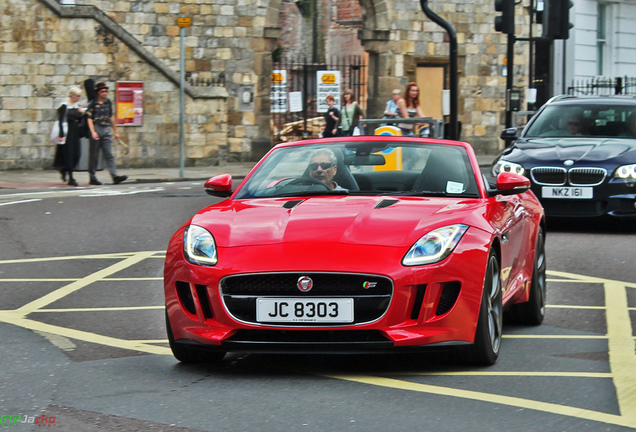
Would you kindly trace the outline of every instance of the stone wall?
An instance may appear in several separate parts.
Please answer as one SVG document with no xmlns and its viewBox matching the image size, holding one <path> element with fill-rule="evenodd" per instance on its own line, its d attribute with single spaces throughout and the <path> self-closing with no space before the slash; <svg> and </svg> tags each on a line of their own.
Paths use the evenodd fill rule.
<svg viewBox="0 0 636 432">
<path fill-rule="evenodd" d="M 231 159 L 248 159 L 270 147 L 269 102 L 272 53 L 286 36 L 306 46 L 311 21 L 300 15 L 297 5 L 287 0 L 190 0 L 168 1 L 75 0 L 76 6 L 62 6 L 55 0 L 2 0 L 0 44 L 0 169 L 23 167 L 43 167 L 50 164 L 52 149 L 47 140 L 54 113 L 71 86 L 81 84 L 87 77 L 108 82 L 113 90 L 116 81 L 144 81 L 144 126 L 122 128 L 122 134 L 132 147 L 129 156 L 119 156 L 120 165 L 174 165 L 179 159 L 179 94 L 178 89 L 179 29 L 175 22 L 180 15 L 192 17 L 192 27 L 185 30 L 185 68 L 193 82 L 216 80 L 221 87 L 186 86 L 186 150 L 189 164 L 219 163 Z M 418 2 L 395 0 L 322 0 L 321 56 L 365 51 L 369 57 L 368 116 L 378 116 L 392 89 L 414 80 L 418 65 L 447 64 L 449 46 L 445 31 L 425 17 Z M 506 36 L 493 31 L 494 11 L 492 0 L 450 0 L 429 5 L 456 28 L 459 48 L 459 119 L 463 124 L 462 139 L 472 143 L 479 153 L 494 153 L 502 145 L 497 137 L 504 124 L 505 77 L 501 74 L 506 51 Z M 526 88 L 527 43 L 518 42 L 515 49 L 515 87 Z M 517 6 L 517 36 L 527 35 L 524 4 Z M 242 94 L 253 95 L 243 102 Z"/>
<path fill-rule="evenodd" d="M 436 65 L 449 66 L 449 44 L 446 32 L 424 15 L 419 2 L 406 2 L 399 0 L 352 1 L 348 0 L 329 0 L 321 10 L 321 32 L 327 35 L 327 54 L 361 55 L 365 52 L 369 54 L 368 117 L 380 117 L 393 88 L 404 88 L 407 83 L 416 80 L 417 66 Z M 505 95 L 506 79 L 503 73 L 507 44 L 507 36 L 494 31 L 494 3 L 490 0 L 467 1 L 463 0 L 452 0 L 445 2 L 429 2 L 429 8 L 453 25 L 457 33 L 459 73 L 459 120 L 463 125 L 461 139 L 470 142 L 481 153 L 496 153 L 503 144 L 498 137 L 505 123 Z M 284 34 L 281 43 L 289 53 L 301 52 L 308 38 L 299 38 L 297 34 L 310 35 L 312 22 L 293 20 L 298 11 L 293 8 L 283 11 L 280 21 L 281 25 L 292 23 L 304 27 L 291 34 Z M 527 88 L 528 43 L 518 42 L 515 46 L 515 87 Z M 527 29 L 524 5 L 517 6 L 517 35 L 523 36 Z"/>
<path fill-rule="evenodd" d="M 429 2 L 429 6 L 434 12 L 453 25 L 457 34 L 459 71 L 458 100 L 458 119 L 462 124 L 462 133 L 460 139 L 471 143 L 479 154 L 495 154 L 503 145 L 498 137 L 505 124 L 505 97 L 506 79 L 503 75 L 508 36 L 494 31 L 494 3 L 490 0 L 478 0 L 472 3 L 461 0 L 451 0 L 446 2 Z M 408 81 L 415 81 L 416 66 L 448 64 L 450 46 L 447 33 L 425 16 L 418 2 L 403 2 L 398 0 L 374 1 L 374 9 L 367 8 L 364 14 L 366 18 L 362 39 L 364 49 L 372 54 L 370 78 L 377 89 L 377 94 L 386 96 L 369 102 L 375 102 L 376 113 L 382 106 L 382 100 L 388 100 L 392 88 L 403 88 Z M 517 42 L 515 46 L 514 87 L 527 89 L 528 55 L 528 43 Z M 523 37 L 528 33 L 526 7 L 525 3 L 516 8 L 516 35 Z"/>
</svg>

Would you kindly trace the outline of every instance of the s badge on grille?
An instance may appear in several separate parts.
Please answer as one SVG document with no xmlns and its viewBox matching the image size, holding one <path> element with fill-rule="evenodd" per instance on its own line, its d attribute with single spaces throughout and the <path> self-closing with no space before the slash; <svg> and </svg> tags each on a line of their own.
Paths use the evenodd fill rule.
<svg viewBox="0 0 636 432">
<path fill-rule="evenodd" d="M 310 277 L 306 276 L 302 276 L 297 280 L 297 285 L 298 289 L 302 292 L 306 292 L 310 291 L 313 287 L 313 281 Z"/>
<path fill-rule="evenodd" d="M 365 281 L 363 284 L 363 288 L 366 289 L 373 288 L 377 286 L 377 282 L 373 282 Z"/>
</svg>

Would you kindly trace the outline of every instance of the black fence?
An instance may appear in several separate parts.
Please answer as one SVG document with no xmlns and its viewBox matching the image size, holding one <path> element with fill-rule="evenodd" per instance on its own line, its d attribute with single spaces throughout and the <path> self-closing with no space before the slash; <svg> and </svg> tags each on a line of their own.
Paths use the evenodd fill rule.
<svg viewBox="0 0 636 432">
<path fill-rule="evenodd" d="M 627 95 L 636 95 L 636 77 L 626 77 L 606 78 L 601 77 L 588 80 L 581 80 L 573 81 L 572 86 L 568 87 L 568 95 L 616 95 L 620 94 Z"/>
<path fill-rule="evenodd" d="M 341 80 L 340 93 L 347 89 L 351 89 L 358 103 L 366 114 L 367 96 L 367 66 L 360 55 L 334 58 L 330 62 L 316 63 L 288 59 L 273 64 L 271 124 L 272 122 L 273 143 L 313 138 L 317 137 L 324 127 L 324 113 L 317 112 L 317 71 L 339 71 Z M 301 105 L 296 112 L 290 112 L 291 104 L 290 93 L 300 94 Z M 278 81 L 275 77 L 281 78 L 279 71 L 286 71 L 286 87 L 275 89 L 275 85 Z"/>
</svg>

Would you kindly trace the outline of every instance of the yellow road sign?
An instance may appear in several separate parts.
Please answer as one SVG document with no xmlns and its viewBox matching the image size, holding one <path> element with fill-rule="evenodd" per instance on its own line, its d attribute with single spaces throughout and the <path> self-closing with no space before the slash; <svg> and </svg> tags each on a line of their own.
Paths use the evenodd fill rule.
<svg viewBox="0 0 636 432">
<path fill-rule="evenodd" d="M 191 25 L 191 18 L 189 17 L 179 17 L 177 21 L 178 26 L 181 27 L 190 27 Z"/>
</svg>

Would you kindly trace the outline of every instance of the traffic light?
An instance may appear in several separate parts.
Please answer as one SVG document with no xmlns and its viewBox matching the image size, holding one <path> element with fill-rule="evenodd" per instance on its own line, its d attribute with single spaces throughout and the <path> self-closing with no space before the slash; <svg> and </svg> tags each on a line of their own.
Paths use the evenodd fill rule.
<svg viewBox="0 0 636 432">
<path fill-rule="evenodd" d="M 569 29 L 573 27 L 569 19 L 569 11 L 573 4 L 570 0 L 544 0 L 543 21 L 543 36 L 548 38 L 557 39 L 569 39 Z"/>
<path fill-rule="evenodd" d="M 504 34 L 514 35 L 515 27 L 515 5 L 514 0 L 495 0 L 495 9 L 497 12 L 501 12 L 501 15 L 495 17 L 495 31 L 506 33 Z"/>
</svg>

